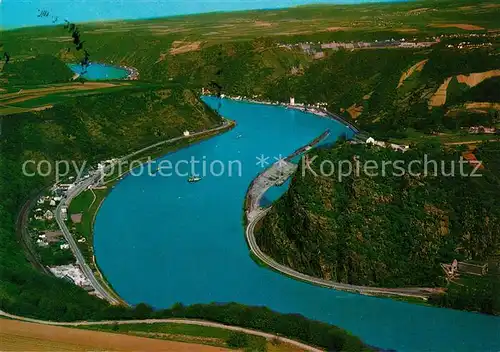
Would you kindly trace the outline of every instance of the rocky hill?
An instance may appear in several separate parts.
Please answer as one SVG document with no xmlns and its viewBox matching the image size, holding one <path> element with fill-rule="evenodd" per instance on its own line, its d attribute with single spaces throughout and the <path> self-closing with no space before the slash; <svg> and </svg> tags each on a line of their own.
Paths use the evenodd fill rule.
<svg viewBox="0 0 500 352">
<path fill-rule="evenodd" d="M 402 176 L 395 166 L 386 167 L 386 176 L 382 175 L 381 162 L 401 160 L 402 165 L 408 165 L 411 160 L 423 160 L 425 153 L 430 160 L 444 161 L 448 173 L 452 161 L 459 162 L 460 151 L 444 151 L 439 147 L 430 145 L 414 148 L 404 154 L 383 148 L 339 143 L 333 147 L 311 151 L 310 156 L 318 155 L 311 168 L 318 176 L 302 165 L 294 177 L 289 190 L 273 207 L 270 213 L 265 217 L 257 234 L 257 241 L 262 250 L 279 262 L 309 275 L 344 283 L 389 287 L 442 285 L 444 274 L 439 264 L 457 260 L 485 260 L 500 248 L 500 208 L 494 201 L 500 199 L 500 178 L 498 172 L 498 162 L 500 155 L 500 143 L 486 144 L 480 148 L 488 161 L 480 178 L 460 177 L 434 176 L 434 168 L 429 166 L 427 178 L 423 166 L 413 168 L 414 176 L 407 174 Z M 340 180 L 338 167 L 330 177 L 321 176 L 320 169 L 321 163 L 330 160 L 337 167 L 339 161 L 349 161 L 355 164 L 355 157 L 359 159 L 361 171 L 357 177 L 356 171 Z M 379 176 L 364 173 L 363 169 L 368 160 L 379 165 Z M 330 173 L 327 163 L 323 171 Z"/>
</svg>

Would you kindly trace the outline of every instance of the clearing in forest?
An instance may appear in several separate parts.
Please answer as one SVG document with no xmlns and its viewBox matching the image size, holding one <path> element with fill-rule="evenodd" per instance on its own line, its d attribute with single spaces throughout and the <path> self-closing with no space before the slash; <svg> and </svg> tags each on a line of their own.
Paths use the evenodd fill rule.
<svg viewBox="0 0 500 352">
<path fill-rule="evenodd" d="M 427 63 L 428 59 L 426 59 L 416 63 L 416 64 L 412 66 L 405 72 L 401 75 L 397 88 L 401 87 L 404 81 L 408 78 L 416 71 L 422 71 L 423 68 L 426 63 Z"/>
<path fill-rule="evenodd" d="M 173 55 L 180 54 L 193 51 L 197 51 L 200 50 L 202 42 L 201 41 L 189 42 L 178 41 L 174 41 L 170 50 L 170 53 Z"/>
<path fill-rule="evenodd" d="M 468 75 L 458 75 L 457 78 L 458 82 L 467 84 L 469 87 L 473 87 L 477 85 L 483 81 L 487 79 L 495 77 L 500 76 L 500 69 L 495 69 L 497 70 L 492 70 L 484 72 L 478 73 L 472 73 Z"/>
<path fill-rule="evenodd" d="M 438 89 L 431 98 L 429 102 L 430 107 L 435 107 L 444 105 L 446 103 L 447 91 L 448 86 L 451 81 L 453 77 L 448 77 L 444 82 Z"/>
</svg>

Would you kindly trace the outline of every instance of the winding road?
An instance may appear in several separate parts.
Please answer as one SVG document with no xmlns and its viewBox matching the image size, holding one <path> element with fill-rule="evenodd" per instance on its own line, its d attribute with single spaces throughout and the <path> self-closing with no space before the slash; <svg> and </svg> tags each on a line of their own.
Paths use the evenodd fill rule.
<svg viewBox="0 0 500 352">
<path fill-rule="evenodd" d="M 55 212 L 55 218 L 76 259 L 77 265 L 78 263 L 85 276 L 96 292 L 110 303 L 119 305 L 120 301 L 103 286 L 96 278 L 92 270 L 86 262 L 74 238 L 71 234 L 62 216 L 62 207 L 69 207 L 72 200 L 89 187 L 98 181 L 101 177 L 101 173 L 98 172 L 85 180 L 77 184 L 66 196 L 58 205 Z"/>
<path fill-rule="evenodd" d="M 269 207 L 261 210 L 257 215 L 254 211 L 253 216 L 246 229 L 246 239 L 252 253 L 268 266 L 281 273 L 299 280 L 317 285 L 334 289 L 368 295 L 378 295 L 389 296 L 410 297 L 419 298 L 426 301 L 430 295 L 437 293 L 439 289 L 429 288 L 395 288 L 395 289 L 353 285 L 334 282 L 314 277 L 304 274 L 278 263 L 264 253 L 257 244 L 254 233 L 255 227 L 273 207 Z"/>
<path fill-rule="evenodd" d="M 74 238 L 67 227 L 62 215 L 62 209 L 69 206 L 72 200 L 84 191 L 101 180 L 104 174 L 113 167 L 114 163 L 101 170 L 98 170 L 89 177 L 78 182 L 66 195 L 60 202 L 55 211 L 55 218 L 62 232 L 85 276 L 97 293 L 113 305 L 123 303 L 111 293 L 109 288 L 103 286 L 96 278 L 93 271 L 86 262 Z M 161 145 L 175 142 L 181 140 L 201 136 L 205 134 L 214 133 L 234 126 L 234 122 L 224 119 L 222 125 L 215 128 L 191 134 L 187 136 L 182 136 L 159 142 L 133 152 L 119 159 L 118 162 L 124 161 L 134 156 Z"/>
<path fill-rule="evenodd" d="M 278 164 L 274 164 L 258 175 L 251 185 L 247 193 L 247 207 L 246 212 L 248 224 L 245 233 L 247 242 L 252 253 L 268 266 L 281 273 L 296 279 L 313 284 L 334 289 L 368 295 L 386 296 L 409 297 L 426 300 L 433 294 L 442 292 L 441 288 L 386 288 L 363 286 L 354 285 L 335 282 L 318 278 L 301 273 L 290 268 L 275 261 L 264 253 L 259 247 L 256 241 L 255 234 L 255 227 L 264 216 L 270 211 L 272 207 L 262 208 L 259 206 L 258 202 L 269 188 L 276 184 L 281 180 L 277 179 L 273 180 L 266 177 L 270 169 L 279 167 Z M 265 183 L 265 187 L 257 187 L 260 183 Z M 265 178 L 265 181 L 259 181 L 260 178 Z M 287 174 L 287 177 L 291 176 Z"/>
<path fill-rule="evenodd" d="M 95 321 L 62 322 L 47 321 L 13 315 L 0 310 L 0 315 L 7 318 L 19 320 L 27 322 L 49 325 L 71 327 L 101 325 L 128 324 L 143 324 L 166 323 L 193 325 L 218 328 L 245 333 L 251 335 L 263 337 L 269 340 L 277 340 L 283 343 L 289 344 L 307 351 L 316 352 L 322 352 L 323 350 L 305 344 L 298 341 L 268 333 L 240 327 L 200 320 L 180 319 L 171 318 L 167 319 L 156 319 L 134 320 L 117 320 Z"/>
</svg>

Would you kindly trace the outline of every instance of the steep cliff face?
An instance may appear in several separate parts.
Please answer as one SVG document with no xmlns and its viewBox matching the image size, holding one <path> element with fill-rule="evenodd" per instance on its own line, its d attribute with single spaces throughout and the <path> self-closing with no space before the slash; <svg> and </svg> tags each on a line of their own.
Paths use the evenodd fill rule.
<svg viewBox="0 0 500 352">
<path fill-rule="evenodd" d="M 407 165 L 411 160 L 422 160 L 425 152 L 430 160 L 444 160 L 448 164 L 459 159 L 459 153 L 443 152 L 439 149 L 415 150 L 403 154 L 385 149 L 346 144 L 339 144 L 330 149 L 311 151 L 309 158 L 318 155 L 311 168 L 318 176 L 302 164 L 294 177 L 289 190 L 274 206 L 270 213 L 265 217 L 256 235 L 259 246 L 269 255 L 279 262 L 309 275 L 346 283 L 385 286 L 435 285 L 441 283 L 442 275 L 440 264 L 450 262 L 454 259 L 485 259 L 498 248 L 500 224 L 500 209 L 485 198 L 477 195 L 486 194 L 498 201 L 500 197 L 500 185 L 498 175 L 485 169 L 482 178 L 433 176 L 394 176 L 392 167 L 386 166 L 386 176 L 382 176 L 382 162 L 401 160 Z M 338 161 L 350 161 L 354 164 L 353 173 L 339 181 Z M 369 176 L 362 171 L 368 160 L 372 160 L 380 167 L 378 176 Z M 320 172 L 323 161 L 323 170 L 327 175 L 331 170 L 329 161 L 333 162 L 336 169 L 332 176 L 321 176 Z M 360 160 L 360 172 L 357 176 L 354 155 Z M 469 166 L 463 167 L 470 172 Z M 418 168 L 414 167 L 414 175 Z"/>
</svg>

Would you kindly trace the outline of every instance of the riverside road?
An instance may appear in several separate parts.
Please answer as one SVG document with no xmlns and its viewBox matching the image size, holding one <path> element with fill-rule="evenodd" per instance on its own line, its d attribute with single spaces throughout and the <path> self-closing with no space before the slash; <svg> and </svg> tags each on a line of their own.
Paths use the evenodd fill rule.
<svg viewBox="0 0 500 352">
<path fill-rule="evenodd" d="M 70 232 L 62 216 L 62 208 L 70 205 L 71 201 L 88 188 L 98 183 L 112 166 L 111 165 L 90 175 L 87 179 L 83 179 L 72 188 L 61 201 L 57 207 L 55 213 L 55 218 L 62 232 L 85 276 L 97 293 L 112 304 L 119 304 L 120 302 L 114 295 L 97 280 L 92 270 L 86 262 L 74 238 Z M 234 126 L 234 123 L 224 119 L 222 125 L 218 127 L 204 131 L 194 133 L 187 136 L 182 136 L 159 142 L 133 152 L 119 159 L 119 162 L 126 160 L 134 156 L 161 145 L 171 143 L 185 139 L 201 136 L 205 134 L 217 132 Z"/>
<path fill-rule="evenodd" d="M 259 202 L 267 190 L 272 187 L 280 184 L 294 173 L 296 169 L 285 164 L 285 169 L 282 164 L 278 161 L 256 177 L 252 183 L 247 194 L 247 207 L 246 212 L 248 224 L 246 230 L 246 239 L 252 253 L 258 257 L 264 263 L 277 271 L 296 279 L 329 288 L 368 295 L 398 296 L 401 297 L 415 297 L 423 300 L 427 300 L 429 296 L 442 291 L 438 288 L 385 288 L 362 286 L 340 283 L 313 277 L 294 270 L 284 265 L 278 263 L 264 253 L 259 247 L 255 238 L 255 227 L 272 208 L 261 208 Z M 313 142 L 300 150 L 306 150 L 315 144 Z M 322 139 L 318 139 L 314 141 L 317 143 Z M 281 177 L 274 176 L 279 174 Z"/>
</svg>

